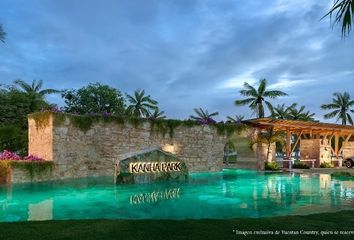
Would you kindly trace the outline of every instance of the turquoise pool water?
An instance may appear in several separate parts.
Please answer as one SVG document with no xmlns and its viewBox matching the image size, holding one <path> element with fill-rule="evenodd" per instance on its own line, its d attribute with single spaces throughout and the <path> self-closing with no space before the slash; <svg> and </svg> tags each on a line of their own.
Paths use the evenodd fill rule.
<svg viewBox="0 0 354 240">
<path fill-rule="evenodd" d="M 223 172 L 199 174 L 191 174 L 188 181 L 180 183 L 173 182 L 138 185 L 124 185 L 114 186 L 111 178 L 91 178 L 75 180 L 30 184 L 15 184 L 11 186 L 0 186 L 0 221 L 23 221 L 57 219 L 95 219 L 99 218 L 124 219 L 184 219 L 258 217 L 300 214 L 334 211 L 345 209 L 354 209 L 354 181 L 346 180 L 331 179 L 331 175 L 321 174 L 306 175 L 286 173 L 263 173 L 245 170 L 224 170 Z"/>
</svg>

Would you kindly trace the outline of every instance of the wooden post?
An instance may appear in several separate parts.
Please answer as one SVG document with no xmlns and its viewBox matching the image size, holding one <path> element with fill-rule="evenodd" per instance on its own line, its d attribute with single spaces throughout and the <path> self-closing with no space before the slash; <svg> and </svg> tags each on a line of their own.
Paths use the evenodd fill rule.
<svg viewBox="0 0 354 240">
<path fill-rule="evenodd" d="M 296 141 L 292 149 L 291 150 L 290 154 L 289 155 L 291 156 L 295 149 L 301 139 L 302 133 L 303 135 L 303 130 L 301 130 L 301 131 L 297 137 Z"/>
<path fill-rule="evenodd" d="M 286 153 L 287 159 L 290 159 L 291 155 L 290 157 L 291 151 L 291 134 L 290 129 L 287 129 L 287 133 L 286 144 L 286 151 L 287 151 Z"/>
<path fill-rule="evenodd" d="M 335 136 L 335 146 L 334 151 L 336 159 L 338 159 L 339 155 L 338 157 L 339 151 L 339 134 L 337 133 L 336 132 L 334 138 Z"/>
</svg>

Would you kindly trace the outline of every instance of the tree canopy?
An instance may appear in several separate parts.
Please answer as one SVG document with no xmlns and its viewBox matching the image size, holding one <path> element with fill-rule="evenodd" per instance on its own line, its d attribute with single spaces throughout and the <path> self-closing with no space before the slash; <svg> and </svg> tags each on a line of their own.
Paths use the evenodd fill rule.
<svg viewBox="0 0 354 240">
<path fill-rule="evenodd" d="M 109 113 L 119 115 L 123 115 L 125 110 L 124 98 L 119 90 L 114 88 L 107 85 L 103 85 L 99 83 L 94 83 L 77 89 L 65 90 L 62 92 L 62 96 L 66 105 L 64 108 L 65 111 L 71 113 L 86 114 Z"/>
</svg>

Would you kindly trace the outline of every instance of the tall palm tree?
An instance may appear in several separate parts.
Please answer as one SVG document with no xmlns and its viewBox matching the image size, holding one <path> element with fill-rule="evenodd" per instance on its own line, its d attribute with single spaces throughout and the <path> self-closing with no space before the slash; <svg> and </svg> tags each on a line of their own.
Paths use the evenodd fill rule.
<svg viewBox="0 0 354 240">
<path fill-rule="evenodd" d="M 196 116 L 192 115 L 191 114 L 190 118 L 197 121 L 198 123 L 203 124 L 215 123 L 215 121 L 212 117 L 216 116 L 220 113 L 216 112 L 210 113 L 206 110 L 204 110 L 201 108 L 195 108 L 193 109 L 196 114 Z"/>
<path fill-rule="evenodd" d="M 337 117 L 337 121 L 341 120 L 342 124 L 342 125 L 346 125 L 348 123 L 352 125 L 353 125 L 353 121 L 350 113 L 354 113 L 354 109 L 350 109 L 354 106 L 354 100 L 351 100 L 350 96 L 348 92 L 340 93 L 339 94 L 338 92 L 333 94 L 334 98 L 332 98 L 332 103 L 328 104 L 325 104 L 321 105 L 321 109 L 326 110 L 333 110 L 333 111 L 324 115 L 326 119 Z"/>
<path fill-rule="evenodd" d="M 39 105 L 44 102 L 45 95 L 57 93 L 61 92 L 59 90 L 51 89 L 42 89 L 43 84 L 43 80 L 33 80 L 31 84 L 29 84 L 22 80 L 19 79 L 14 81 L 15 86 L 16 85 L 27 94 L 31 102 L 30 104 L 30 108 L 31 112 L 38 111 L 39 109 Z"/>
<path fill-rule="evenodd" d="M 352 26 L 352 22 L 354 21 L 354 1 L 352 0 L 334 0 L 334 4 L 330 10 L 326 15 L 322 17 L 322 19 L 328 16 L 329 16 L 331 19 L 334 14 L 334 24 L 339 24 L 341 25 L 341 29 L 342 37 L 348 35 L 351 30 Z"/>
<path fill-rule="evenodd" d="M 157 108 L 156 108 L 153 113 L 150 113 L 149 118 L 154 120 L 159 119 L 164 119 L 167 117 L 164 115 L 164 111 L 161 111 Z"/>
<path fill-rule="evenodd" d="M 2 24 L 0 24 L 0 41 L 4 43 L 5 43 L 5 38 L 6 34 L 3 29 Z"/>
<path fill-rule="evenodd" d="M 158 102 L 152 99 L 150 95 L 145 95 L 145 90 L 141 90 L 139 89 L 135 91 L 133 96 L 126 94 L 127 99 L 130 104 L 127 108 L 126 112 L 127 111 L 128 115 L 135 117 L 149 117 L 150 113 L 149 112 L 150 110 L 154 110 L 158 108 L 157 106 Z"/>
<path fill-rule="evenodd" d="M 248 105 L 256 114 L 258 118 L 262 118 L 266 115 L 265 114 L 263 103 L 265 103 L 271 114 L 273 111 L 273 107 L 269 101 L 268 101 L 264 99 L 269 98 L 274 99 L 281 96 L 286 96 L 287 94 L 283 92 L 278 90 L 274 90 L 266 91 L 267 83 L 266 79 L 262 79 L 259 81 L 259 85 L 257 90 L 252 86 L 246 82 L 244 84 L 244 89 L 240 90 L 240 94 L 248 98 L 241 100 L 236 100 L 234 105 L 239 106 Z"/>
<path fill-rule="evenodd" d="M 290 106 L 288 114 L 288 119 L 295 120 L 310 121 L 314 121 L 314 118 L 312 118 L 316 115 L 314 113 L 310 113 L 310 111 L 305 112 L 305 106 L 301 106 L 300 109 L 298 109 L 296 108 L 297 104 L 295 103 Z"/>
<path fill-rule="evenodd" d="M 242 115 L 236 115 L 235 117 L 227 116 L 228 122 L 236 123 L 240 123 L 244 120 L 244 116 Z"/>
</svg>

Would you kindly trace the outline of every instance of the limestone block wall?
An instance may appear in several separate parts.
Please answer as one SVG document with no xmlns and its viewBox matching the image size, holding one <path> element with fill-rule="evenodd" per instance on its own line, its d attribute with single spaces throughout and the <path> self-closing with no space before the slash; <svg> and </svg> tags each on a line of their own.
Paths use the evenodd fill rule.
<svg viewBox="0 0 354 240">
<path fill-rule="evenodd" d="M 301 159 L 316 159 L 315 167 L 319 167 L 321 163 L 327 162 L 331 162 L 331 147 L 330 142 L 326 139 L 301 139 L 300 144 L 300 155 Z M 308 163 L 309 167 L 312 164 Z"/>
<path fill-rule="evenodd" d="M 73 125 L 67 117 L 59 124 L 53 124 L 53 117 L 51 117 L 47 126 L 40 128 L 36 128 L 35 123 L 30 120 L 29 123 L 30 133 L 29 154 L 34 154 L 42 157 L 48 160 L 53 160 L 55 165 L 51 174 L 48 174 L 48 179 L 54 179 L 77 178 L 89 176 L 113 176 L 115 162 L 124 158 L 131 153 L 143 150 L 157 147 L 169 152 L 176 154 L 178 158 L 185 162 L 188 168 L 189 172 L 220 171 L 223 166 L 223 154 L 224 146 L 227 141 L 227 137 L 218 134 L 216 129 L 207 125 L 190 127 L 182 126 L 176 128 L 172 139 L 167 133 L 165 137 L 152 131 L 148 122 L 138 126 L 134 126 L 128 123 L 123 124 L 113 123 L 105 123 L 101 122 L 93 125 L 90 129 L 85 132 Z"/>
<path fill-rule="evenodd" d="M 315 165 L 317 166 L 321 163 L 319 163 L 320 152 L 320 148 L 321 142 L 320 144 L 321 139 L 301 139 L 300 142 L 300 158 L 303 159 L 316 159 L 316 161 Z M 303 163 L 310 166 L 311 166 L 311 163 Z"/>
<path fill-rule="evenodd" d="M 342 153 L 343 159 L 345 159 L 349 157 L 353 157 L 354 155 L 354 141 L 350 141 L 346 142 L 343 146 Z"/>
</svg>

